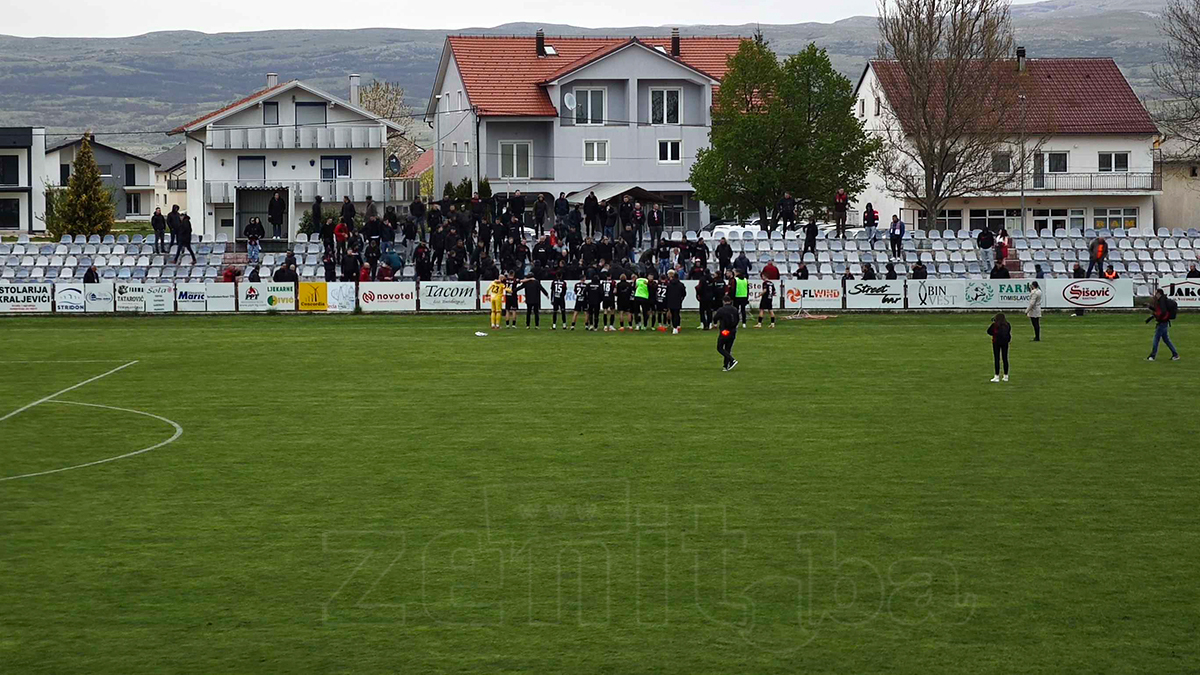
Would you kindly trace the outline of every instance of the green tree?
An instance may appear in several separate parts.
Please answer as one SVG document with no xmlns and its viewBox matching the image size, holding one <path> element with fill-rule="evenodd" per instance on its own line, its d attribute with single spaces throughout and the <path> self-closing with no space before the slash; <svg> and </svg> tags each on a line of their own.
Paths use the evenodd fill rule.
<svg viewBox="0 0 1200 675">
<path fill-rule="evenodd" d="M 448 181 L 444 184 L 442 195 L 444 199 L 455 200 L 457 196 L 457 191 L 452 181 Z"/>
<path fill-rule="evenodd" d="M 473 187 L 472 180 L 465 176 L 458 185 L 455 192 L 456 196 L 459 201 L 467 202 L 471 200 L 473 192 Z"/>
<path fill-rule="evenodd" d="M 478 190 L 481 200 L 487 205 L 486 210 L 486 214 L 488 218 L 492 218 L 494 215 L 490 206 L 493 193 L 488 178 L 485 176 L 480 179 Z"/>
<path fill-rule="evenodd" d="M 89 235 L 106 235 L 112 230 L 116 212 L 112 190 L 104 186 L 88 138 L 84 137 L 74 163 L 74 170 L 62 198 L 55 200 L 54 217 L 62 223 L 62 233 Z"/>
<path fill-rule="evenodd" d="M 784 192 L 790 192 L 802 209 L 818 209 L 831 203 L 836 188 L 843 187 L 852 195 L 865 187 L 867 169 L 879 145 L 869 137 L 853 113 L 854 90 L 849 81 L 834 70 L 826 52 L 812 44 L 781 64 L 765 40 L 758 34 L 755 39 L 744 42 L 733 57 L 714 103 L 710 147 L 698 152 L 689 177 L 699 199 L 718 209 L 743 215 L 756 212 L 765 223 L 773 206 Z"/>
</svg>

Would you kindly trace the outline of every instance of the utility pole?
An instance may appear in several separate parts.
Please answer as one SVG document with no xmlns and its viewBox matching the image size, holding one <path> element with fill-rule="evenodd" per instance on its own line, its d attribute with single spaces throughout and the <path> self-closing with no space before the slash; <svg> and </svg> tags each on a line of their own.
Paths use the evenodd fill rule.
<svg viewBox="0 0 1200 675">
<path fill-rule="evenodd" d="M 1019 134 L 1020 132 L 1021 149 L 1020 190 L 1021 230 L 1022 236 L 1026 229 L 1025 179 L 1026 161 L 1025 115 L 1026 109 L 1026 96 L 1022 94 L 1018 96 L 1021 109 Z"/>
</svg>

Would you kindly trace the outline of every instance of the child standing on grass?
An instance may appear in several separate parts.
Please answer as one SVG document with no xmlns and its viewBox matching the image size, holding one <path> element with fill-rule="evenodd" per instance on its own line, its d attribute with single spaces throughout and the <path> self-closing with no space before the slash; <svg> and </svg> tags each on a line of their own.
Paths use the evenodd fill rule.
<svg viewBox="0 0 1200 675">
<path fill-rule="evenodd" d="M 1001 360 L 1003 360 L 1003 381 L 1007 382 L 1009 378 L 1009 345 L 1011 341 L 1011 326 L 1007 323 L 1004 313 L 998 313 L 993 318 L 992 323 L 986 331 L 992 338 L 995 376 L 989 381 L 994 382 L 1001 382 Z"/>
</svg>

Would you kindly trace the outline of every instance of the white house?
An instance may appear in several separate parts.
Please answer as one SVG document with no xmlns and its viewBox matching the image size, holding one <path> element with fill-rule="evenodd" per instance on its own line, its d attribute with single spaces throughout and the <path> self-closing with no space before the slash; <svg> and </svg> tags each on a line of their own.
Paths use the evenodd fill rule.
<svg viewBox="0 0 1200 675">
<path fill-rule="evenodd" d="M 1150 230 L 1155 226 L 1154 198 L 1162 193 L 1162 168 L 1156 149 L 1157 127 L 1111 58 L 1068 58 L 1026 59 L 1022 48 L 1010 66 L 1018 78 L 1028 78 L 1034 86 L 1022 86 L 1024 109 L 1021 114 L 1026 137 L 1042 137 L 1045 141 L 1030 158 L 1031 169 L 1024 176 L 1025 212 L 1022 226 L 1020 179 L 1006 191 L 950 201 L 932 224 L 933 229 L 1036 229 L 1123 227 Z M 905 77 L 896 61 L 872 61 L 867 64 L 857 86 L 856 112 L 869 130 L 880 134 L 888 126 L 888 100 L 905 86 Z M 867 189 L 856 198 L 859 208 L 870 202 L 886 223 L 894 213 L 926 230 L 930 227 L 918 205 L 886 193 L 881 176 L 872 172 Z"/>
<path fill-rule="evenodd" d="M 159 165 L 155 171 L 155 206 L 162 209 L 163 213 L 169 213 L 176 204 L 182 211 L 187 209 L 187 197 L 186 144 L 180 144 L 152 158 Z"/>
<path fill-rule="evenodd" d="M 600 200 L 629 192 L 640 192 L 663 202 L 668 224 L 697 228 L 708 221 L 708 208 L 697 201 L 688 179 L 696 151 L 707 146 L 713 94 L 726 70 L 728 57 L 736 53 L 742 38 L 680 37 L 677 30 L 668 38 L 627 38 L 545 37 L 540 29 L 534 37 L 451 36 L 445 42 L 426 117 L 435 134 L 434 186 L 440 196 L 444 184 L 470 178 L 476 187 L 482 177 L 488 178 L 494 194 L 522 190 L 532 200 L 534 193 L 547 193 L 552 200 L 564 191 L 573 202 L 580 202 L 593 190 Z"/>
<path fill-rule="evenodd" d="M 349 102 L 296 80 L 280 84 L 277 75 L 268 73 L 266 88 L 172 130 L 186 137 L 187 209 L 195 229 L 208 237 L 223 233 L 233 240 L 240 236 L 251 217 L 260 217 L 266 224 L 268 203 L 278 191 L 288 203 L 286 236 L 290 239 L 295 236 L 302 214 L 309 209 L 318 195 L 330 210 L 337 210 L 343 198 L 349 196 L 361 213 L 368 195 L 381 204 L 387 202 L 389 185 L 384 179 L 387 134 L 402 131 L 393 121 L 380 120 L 358 105 L 359 75 L 349 75 Z"/>
<path fill-rule="evenodd" d="M 45 209 L 45 129 L 40 127 L 16 127 L 12 128 L 0 128 L 0 233 L 23 231 L 30 233 L 45 230 L 45 225 L 42 219 Z"/>
</svg>

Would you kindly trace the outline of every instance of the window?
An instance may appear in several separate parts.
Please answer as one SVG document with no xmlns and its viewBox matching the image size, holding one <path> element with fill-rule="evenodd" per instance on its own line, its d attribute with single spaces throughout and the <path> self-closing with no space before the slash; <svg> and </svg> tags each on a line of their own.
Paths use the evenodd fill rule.
<svg viewBox="0 0 1200 675">
<path fill-rule="evenodd" d="M 15 155 L 7 155 L 5 156 L 0 156 L 0 185 L 5 185 L 14 186 L 20 184 L 19 167 L 19 157 Z"/>
<path fill-rule="evenodd" d="M 650 109 L 651 124 L 680 124 L 680 119 L 679 109 L 682 90 L 678 88 L 651 88 L 650 93 Z"/>
<path fill-rule="evenodd" d="M 449 91 L 444 93 L 443 100 L 445 104 L 445 109 L 448 113 L 451 110 L 452 104 L 450 93 Z"/>
<path fill-rule="evenodd" d="M 1099 154 L 1099 172 L 1128 172 L 1129 166 L 1129 152 L 1114 153 L 1110 152 L 1103 152 Z"/>
<path fill-rule="evenodd" d="M 141 214 L 141 195 L 138 193 L 126 193 L 126 213 L 130 215 L 137 215 Z"/>
<path fill-rule="evenodd" d="M 1079 209 L 1059 209 L 1033 209 L 1032 212 L 1034 228 L 1040 231 L 1047 228 L 1054 229 L 1066 229 L 1070 220 L 1068 219 L 1071 212 L 1083 212 Z"/>
<path fill-rule="evenodd" d="M 263 103 L 263 125 L 279 125 L 278 103 L 276 102 Z"/>
<path fill-rule="evenodd" d="M 15 229 L 19 227 L 20 223 L 20 203 L 18 199 L 0 199 L 0 228 L 7 229 Z"/>
<path fill-rule="evenodd" d="M 1046 169 L 1047 173 L 1067 173 L 1067 153 L 1063 152 L 1051 152 L 1045 153 L 1046 161 Z"/>
<path fill-rule="evenodd" d="M 457 91 L 458 110 L 466 110 L 466 105 L 464 95 L 462 90 Z"/>
<path fill-rule="evenodd" d="M 296 105 L 296 124 L 303 126 L 324 126 L 326 123 L 326 104 L 322 102 L 320 103 L 306 102 L 298 102 Z"/>
<path fill-rule="evenodd" d="M 457 167 L 458 163 L 458 145 L 456 142 L 452 144 L 452 165 Z"/>
<path fill-rule="evenodd" d="M 658 140 L 658 163 L 680 163 L 681 159 L 681 140 Z"/>
<path fill-rule="evenodd" d="M 133 186 L 138 185 L 136 178 L 136 165 L 127 163 L 125 166 L 125 186 Z"/>
<path fill-rule="evenodd" d="M 866 115 L 865 108 L 865 103 L 866 103 L 865 99 L 860 99 L 858 103 L 859 103 L 858 108 L 858 113 L 859 117 L 864 117 L 864 119 Z"/>
<path fill-rule="evenodd" d="M 508 179 L 530 179 L 531 142 L 525 141 L 500 142 L 500 177 Z"/>
<path fill-rule="evenodd" d="M 980 230 L 987 228 L 996 233 L 1005 228 L 1014 229 L 1019 225 L 1020 209 L 970 209 L 969 214 L 969 229 L 974 230 Z"/>
<path fill-rule="evenodd" d="M 265 180 L 265 157 L 238 157 L 238 180 Z"/>
<path fill-rule="evenodd" d="M 934 229 L 943 230 L 961 230 L 963 223 L 963 213 L 961 209 L 939 210 L 937 221 Z M 918 227 L 927 229 L 926 218 L 926 212 L 923 210 L 918 210 Z"/>
<path fill-rule="evenodd" d="M 323 156 L 321 159 L 321 181 L 333 181 L 337 179 L 345 179 L 351 177 L 351 160 L 349 156 Z"/>
<path fill-rule="evenodd" d="M 875 104 L 874 111 L 874 116 L 879 116 L 881 113 L 881 101 L 880 97 L 876 96 L 874 100 Z"/>
<path fill-rule="evenodd" d="M 1094 215 L 1094 224 L 1096 228 L 1136 228 L 1138 225 L 1138 208 L 1102 208 L 1098 207 L 1093 209 Z"/>
<path fill-rule="evenodd" d="M 584 140 L 584 164 L 608 164 L 608 140 Z"/>
<path fill-rule="evenodd" d="M 1010 173 L 1012 169 L 1011 153 L 1005 152 L 994 152 L 991 158 L 991 171 L 995 173 Z"/>
<path fill-rule="evenodd" d="M 70 164 L 60 164 L 60 185 L 65 186 L 69 185 L 70 173 Z"/>
<path fill-rule="evenodd" d="M 99 172 L 102 177 L 112 177 L 112 164 L 99 164 L 98 167 Z"/>
<path fill-rule="evenodd" d="M 446 143 L 442 141 L 440 149 L 440 162 L 441 166 L 445 166 L 446 150 Z"/>
<path fill-rule="evenodd" d="M 470 142 L 464 142 L 464 160 L 463 165 L 470 165 Z"/>
<path fill-rule="evenodd" d="M 581 125 L 602 125 L 606 118 L 606 89 L 575 89 L 576 104 L 575 113 L 575 123 Z"/>
</svg>

